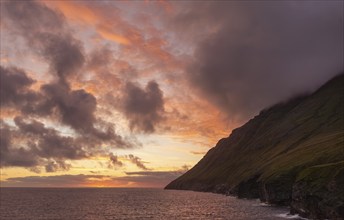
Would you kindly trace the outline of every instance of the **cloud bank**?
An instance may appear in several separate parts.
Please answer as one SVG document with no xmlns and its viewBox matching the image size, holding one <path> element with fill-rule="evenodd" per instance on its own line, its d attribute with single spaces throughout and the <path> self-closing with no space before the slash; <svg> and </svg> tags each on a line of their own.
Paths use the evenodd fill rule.
<svg viewBox="0 0 344 220">
<path fill-rule="evenodd" d="M 2 182 L 2 186 L 7 187 L 18 187 L 22 186 L 29 187 L 82 187 L 99 186 L 108 187 L 153 187 L 162 188 L 171 181 L 181 175 L 186 171 L 184 170 L 180 170 L 176 171 L 153 171 L 131 172 L 126 172 L 127 176 L 118 177 L 114 177 L 107 175 L 86 175 L 82 174 L 76 175 L 66 175 L 44 176 L 33 176 L 19 177 L 9 178 L 5 181 Z"/>
<path fill-rule="evenodd" d="M 211 102 L 227 113 L 232 120 L 246 120 L 265 107 L 289 98 L 300 93 L 312 91 L 329 79 L 343 70 L 343 2 L 306 1 L 298 2 L 289 1 L 265 2 L 247 2 L 218 1 L 210 2 L 185 3 L 176 16 L 171 19 L 170 25 L 182 35 L 199 40 L 196 46 L 193 60 L 189 66 L 189 81 L 197 90 Z M 209 30 L 210 34 L 204 36 L 200 35 L 202 30 Z"/>
</svg>

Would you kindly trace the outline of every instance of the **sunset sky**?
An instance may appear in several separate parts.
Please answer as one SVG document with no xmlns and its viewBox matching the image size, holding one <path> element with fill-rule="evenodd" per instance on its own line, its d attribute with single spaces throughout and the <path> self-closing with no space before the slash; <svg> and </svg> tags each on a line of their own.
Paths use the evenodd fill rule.
<svg viewBox="0 0 344 220">
<path fill-rule="evenodd" d="M 220 138 L 228 136 L 233 129 L 241 125 L 265 108 L 299 94 L 310 92 L 343 70 L 343 1 L 148 1 L 1 1 L 0 39 L 1 47 L 1 100 L 1 186 L 72 187 L 162 187 L 197 163 Z"/>
</svg>

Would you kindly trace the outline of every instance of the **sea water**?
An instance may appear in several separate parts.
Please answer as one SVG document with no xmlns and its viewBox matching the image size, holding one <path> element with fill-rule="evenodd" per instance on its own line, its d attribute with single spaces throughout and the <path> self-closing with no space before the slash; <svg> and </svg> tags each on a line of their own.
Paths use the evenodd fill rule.
<svg viewBox="0 0 344 220">
<path fill-rule="evenodd" d="M 287 207 L 274 207 L 261 204 L 256 200 L 245 200 L 218 194 L 186 191 L 155 189 L 97 188 L 0 188 L 0 195 L 1 199 L 0 208 L 0 220 L 39 220 L 43 219 L 90 220 L 133 219 L 227 219 L 240 220 L 261 219 L 267 220 L 284 219 L 289 218 Z"/>
</svg>

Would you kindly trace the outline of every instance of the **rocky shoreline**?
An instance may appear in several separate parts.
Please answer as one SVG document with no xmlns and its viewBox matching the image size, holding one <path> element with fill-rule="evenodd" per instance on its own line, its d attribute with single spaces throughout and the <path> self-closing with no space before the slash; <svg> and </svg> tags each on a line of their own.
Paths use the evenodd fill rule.
<svg viewBox="0 0 344 220">
<path fill-rule="evenodd" d="M 281 206 L 290 206 L 290 214 L 297 214 L 302 217 L 313 219 L 343 219 L 344 213 L 344 206 L 343 201 L 344 195 L 344 190 L 342 186 L 344 185 L 344 162 L 334 164 L 328 165 L 332 168 L 331 178 L 326 179 L 324 182 L 316 184 L 312 183 L 312 178 L 319 178 L 320 172 L 310 173 L 309 175 L 297 180 L 282 178 L 273 182 L 259 182 L 257 177 L 241 183 L 235 187 L 230 187 L 226 184 L 210 185 L 206 185 L 196 184 L 188 186 L 172 187 L 167 186 L 166 189 L 174 189 L 189 190 L 215 193 L 233 196 L 238 198 L 255 199 L 260 199 L 261 202 Z"/>
</svg>

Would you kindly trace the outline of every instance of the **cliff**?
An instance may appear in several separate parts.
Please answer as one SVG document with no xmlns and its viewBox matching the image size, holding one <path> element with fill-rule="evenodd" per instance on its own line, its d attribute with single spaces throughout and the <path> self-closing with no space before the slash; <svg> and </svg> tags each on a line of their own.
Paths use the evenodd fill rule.
<svg viewBox="0 0 344 220">
<path fill-rule="evenodd" d="M 297 213 L 304 217 L 310 217 L 316 219 L 328 218 L 333 219 L 344 217 L 344 93 L 344 74 L 340 74 L 328 82 L 312 94 L 298 97 L 283 103 L 278 104 L 262 111 L 255 117 L 239 128 L 233 130 L 230 136 L 222 139 L 189 171 L 166 186 L 166 189 L 172 189 L 204 191 L 236 195 L 240 198 L 259 198 L 265 202 L 282 205 L 290 205 L 292 213 Z"/>
</svg>

